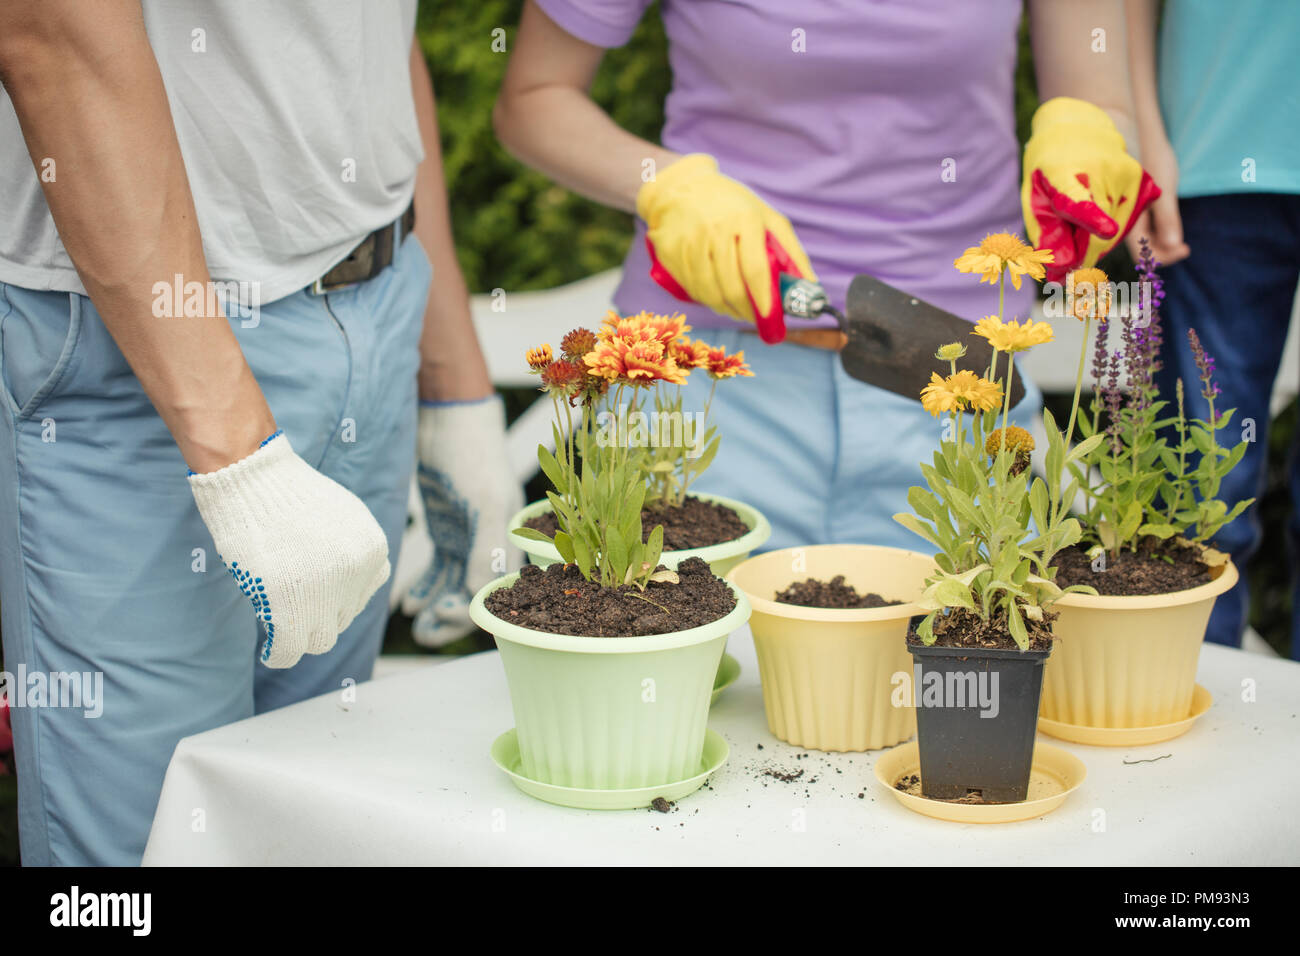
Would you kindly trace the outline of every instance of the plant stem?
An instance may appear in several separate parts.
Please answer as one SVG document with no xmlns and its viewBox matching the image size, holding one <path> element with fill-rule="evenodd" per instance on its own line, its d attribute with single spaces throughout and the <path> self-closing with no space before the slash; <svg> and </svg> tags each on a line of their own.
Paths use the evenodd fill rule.
<svg viewBox="0 0 1300 956">
<path fill-rule="evenodd" d="M 999 456 L 1005 452 L 1009 410 L 1010 397 L 1014 375 L 1014 363 L 1013 356 L 1008 352 L 1008 365 L 1007 382 L 1005 391 Z"/>
<path fill-rule="evenodd" d="M 1070 417 L 1064 440 L 1064 446 L 1068 452 L 1072 439 L 1073 430 L 1077 416 L 1081 392 L 1081 387 L 1086 361 L 1091 320 L 1091 316 L 1087 316 L 1085 320 L 1084 334 L 1080 354 Z"/>
<path fill-rule="evenodd" d="M 1186 429 L 1184 395 L 1181 379 L 1177 384 L 1177 399 L 1178 413 L 1176 426 L 1179 436 L 1179 465 L 1177 477 L 1174 484 L 1177 494 L 1173 501 L 1168 502 L 1167 523 L 1172 525 L 1177 508 L 1181 503 L 1185 479 Z"/>
</svg>

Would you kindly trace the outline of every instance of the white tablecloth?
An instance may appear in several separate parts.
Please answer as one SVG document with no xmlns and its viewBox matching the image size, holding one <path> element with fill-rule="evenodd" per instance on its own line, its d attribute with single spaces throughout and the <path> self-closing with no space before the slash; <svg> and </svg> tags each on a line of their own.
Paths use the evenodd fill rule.
<svg viewBox="0 0 1300 956">
<path fill-rule="evenodd" d="M 911 813 L 880 788 L 870 771 L 876 754 L 824 754 L 784 745 L 767 731 L 752 640 L 747 629 L 732 636 L 728 650 L 742 662 L 743 675 L 716 703 L 709 724 L 731 744 L 730 760 L 703 788 L 665 815 L 649 810 L 592 813 L 553 806 L 522 795 L 487 756 L 493 739 L 513 724 L 504 674 L 495 652 L 368 682 L 353 688 L 354 702 L 337 693 L 184 739 L 172 758 L 144 860 L 146 864 L 635 864 L 910 864 L 1294 864 L 1300 861 L 1300 718 L 1300 665 L 1207 644 L 1201 656 L 1199 679 L 1214 695 L 1214 706 L 1184 737 L 1143 748 L 1098 748 L 1066 744 L 1088 765 L 1088 778 L 1060 809 L 1037 820 L 993 826 L 951 824 Z M 762 772 L 804 769 L 803 778 L 786 784 Z M 1255 702 L 1243 701 L 1243 681 L 1254 688 Z"/>
</svg>

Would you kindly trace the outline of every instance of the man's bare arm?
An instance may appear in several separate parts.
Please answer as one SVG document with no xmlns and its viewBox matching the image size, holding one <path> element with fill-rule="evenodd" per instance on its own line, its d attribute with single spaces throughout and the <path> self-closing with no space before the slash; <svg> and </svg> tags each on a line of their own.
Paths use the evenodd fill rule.
<svg viewBox="0 0 1300 956">
<path fill-rule="evenodd" d="M 430 259 L 433 271 L 433 281 L 426 309 L 421 340 L 420 398 L 432 401 L 466 401 L 492 396 L 493 388 L 471 318 L 467 288 L 455 254 L 442 161 L 435 97 L 430 74 L 417 38 L 411 49 L 411 72 L 414 102 L 425 156 L 418 170 L 415 190 L 416 220 L 415 232 Z"/>
<path fill-rule="evenodd" d="M 31 157 L 38 168 L 46 157 L 55 160 L 55 181 L 42 183 L 57 229 L 90 297 L 192 469 L 208 472 L 250 454 L 275 428 L 273 417 L 224 316 L 157 318 L 152 314 L 153 284 L 181 274 L 185 281 L 209 282 L 191 194 L 159 69 L 146 35 L 139 0 L 40 0 L 0 0 L 0 78 L 15 107 Z"/>
</svg>

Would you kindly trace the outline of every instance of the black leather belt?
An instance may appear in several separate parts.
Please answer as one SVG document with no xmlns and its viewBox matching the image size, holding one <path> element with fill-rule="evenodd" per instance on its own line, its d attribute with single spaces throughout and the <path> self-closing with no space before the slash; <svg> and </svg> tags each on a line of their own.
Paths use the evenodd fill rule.
<svg viewBox="0 0 1300 956">
<path fill-rule="evenodd" d="M 310 290 L 316 294 L 322 294 L 360 283 L 375 277 L 391 264 L 403 238 L 412 232 L 415 220 L 414 201 L 399 219 L 372 232 L 351 251 L 348 256 L 311 285 Z"/>
</svg>

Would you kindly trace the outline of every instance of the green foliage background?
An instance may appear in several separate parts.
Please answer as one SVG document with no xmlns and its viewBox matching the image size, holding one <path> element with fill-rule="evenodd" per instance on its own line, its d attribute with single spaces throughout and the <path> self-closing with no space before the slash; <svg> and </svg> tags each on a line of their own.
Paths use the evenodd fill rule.
<svg viewBox="0 0 1300 956">
<path fill-rule="evenodd" d="M 434 80 L 457 250 L 470 290 L 481 293 L 498 287 L 513 290 L 546 288 L 572 281 L 621 263 L 631 237 L 632 217 L 584 199 L 513 160 L 498 143 L 492 128 L 492 108 L 505 71 L 509 53 L 493 52 L 493 30 L 504 28 L 509 51 L 512 47 L 524 0 L 421 0 L 417 31 Z M 608 52 L 594 84 L 592 96 L 621 126 L 641 136 L 657 141 L 663 122 L 663 104 L 671 85 L 665 37 L 656 4 L 650 8 L 628 46 Z"/>
</svg>

